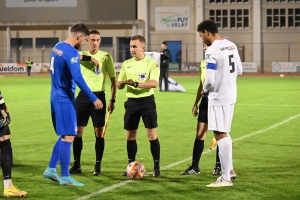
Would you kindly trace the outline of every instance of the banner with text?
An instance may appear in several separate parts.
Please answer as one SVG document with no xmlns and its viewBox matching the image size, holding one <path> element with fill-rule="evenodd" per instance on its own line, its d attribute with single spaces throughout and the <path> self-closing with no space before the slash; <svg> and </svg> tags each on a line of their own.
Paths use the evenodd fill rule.
<svg viewBox="0 0 300 200">
<path fill-rule="evenodd" d="M 31 72 L 36 73 L 46 73 L 50 72 L 50 63 L 34 63 L 32 67 Z"/>
<path fill-rule="evenodd" d="M 195 72 L 199 71 L 200 62 L 193 62 L 189 63 L 185 62 L 182 62 L 181 67 L 181 71 L 186 72 Z M 253 62 L 242 62 L 243 70 L 243 72 L 257 72 L 257 63 Z"/>
<path fill-rule="evenodd" d="M 257 68 L 257 63 L 255 62 L 242 62 L 243 70 L 243 72 L 251 72 L 256 73 L 258 69 Z"/>
<path fill-rule="evenodd" d="M 272 62 L 272 72 L 300 72 L 300 62 Z"/>
<path fill-rule="evenodd" d="M 190 28 L 190 8 L 188 7 L 156 7 L 155 10 L 156 30 L 189 30 Z"/>
<path fill-rule="evenodd" d="M 77 7 L 77 0 L 6 0 L 6 7 L 10 8 L 15 7 L 31 7 L 29 8 L 36 7 Z"/>
<path fill-rule="evenodd" d="M 26 63 L 0 63 L 0 74 L 3 73 L 25 73 L 27 72 L 27 68 Z M 49 73 L 50 69 L 50 63 L 35 63 L 32 65 L 31 72 L 34 73 Z"/>
<path fill-rule="evenodd" d="M 23 73 L 27 72 L 27 68 L 25 63 L 0 63 L 0 74 L 3 73 Z"/>
<path fill-rule="evenodd" d="M 190 62 L 182 62 L 181 65 L 181 71 L 186 72 L 195 72 L 199 71 L 200 62 L 194 62 L 188 63 Z"/>
</svg>

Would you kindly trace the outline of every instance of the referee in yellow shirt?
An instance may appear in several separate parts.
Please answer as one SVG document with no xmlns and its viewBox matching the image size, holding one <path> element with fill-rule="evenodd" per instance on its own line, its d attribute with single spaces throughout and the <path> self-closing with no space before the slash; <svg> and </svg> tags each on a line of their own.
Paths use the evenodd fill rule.
<svg viewBox="0 0 300 200">
<path fill-rule="evenodd" d="M 158 125 L 157 122 L 157 114 L 153 88 L 157 88 L 160 71 L 157 62 L 144 54 L 146 41 L 144 37 L 140 35 L 136 35 L 131 38 L 130 47 L 131 54 L 133 58 L 127 60 L 123 62 L 118 79 L 117 85 L 118 89 L 122 89 L 126 86 L 127 91 L 126 94 L 128 98 L 124 105 L 125 106 L 124 125 L 126 132 L 127 145 L 128 163 L 135 161 L 137 150 L 137 143 L 136 141 L 137 131 L 140 119 L 142 117 L 147 134 L 154 163 L 153 177 L 160 177 L 160 144 L 158 138 L 156 129 Z M 122 176 L 127 176 L 126 171 Z"/>
<path fill-rule="evenodd" d="M 77 135 L 74 140 L 73 144 L 74 166 L 69 170 L 70 174 L 78 173 L 82 172 L 80 161 L 83 144 L 82 137 L 84 131 L 84 127 L 87 126 L 90 116 L 92 119 L 96 140 L 95 144 L 96 160 L 94 171 L 94 176 L 101 175 L 101 163 L 103 155 L 105 143 L 101 135 L 105 122 L 106 108 L 105 87 L 106 75 L 108 74 L 111 84 L 111 93 L 110 100 L 108 104 L 108 112 L 112 113 L 115 107 L 114 107 L 116 92 L 116 75 L 113 58 L 106 52 L 99 50 L 101 40 L 100 33 L 96 30 L 91 30 L 89 33 L 88 40 L 89 50 L 80 52 L 81 56 L 81 71 L 88 86 L 101 101 L 103 105 L 103 109 L 99 110 L 96 110 L 94 105 L 84 93 L 80 91 L 76 99 L 77 128 Z"/>
</svg>

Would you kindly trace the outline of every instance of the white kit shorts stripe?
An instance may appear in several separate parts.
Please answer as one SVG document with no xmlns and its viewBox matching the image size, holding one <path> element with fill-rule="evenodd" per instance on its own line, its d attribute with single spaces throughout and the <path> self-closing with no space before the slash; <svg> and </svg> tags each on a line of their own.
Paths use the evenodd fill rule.
<svg viewBox="0 0 300 200">
<path fill-rule="evenodd" d="M 208 106 L 208 130 L 212 131 L 227 132 L 227 133 L 230 132 L 232 119 L 233 118 L 234 108 L 234 104 L 230 104 L 232 105 L 214 106 Z"/>
</svg>

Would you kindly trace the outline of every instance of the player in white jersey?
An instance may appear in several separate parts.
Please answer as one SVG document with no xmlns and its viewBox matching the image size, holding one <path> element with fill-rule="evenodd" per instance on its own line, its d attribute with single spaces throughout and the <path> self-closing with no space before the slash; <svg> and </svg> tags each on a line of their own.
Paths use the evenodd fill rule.
<svg viewBox="0 0 300 200">
<path fill-rule="evenodd" d="M 207 185 L 207 187 L 215 187 L 232 186 L 232 182 L 230 176 L 230 172 L 232 168 L 232 141 L 229 135 L 234 109 L 234 105 L 236 101 L 237 93 L 236 80 L 238 75 L 242 75 L 242 66 L 237 47 L 236 45 L 228 40 L 222 38 L 218 33 L 217 25 L 211 20 L 204 20 L 198 25 L 197 30 L 204 43 L 208 46 L 210 46 L 205 53 L 205 57 L 207 64 L 207 73 L 203 88 L 202 95 L 208 94 L 208 130 L 213 131 L 219 146 L 219 154 L 222 170 L 222 176 L 217 179 L 217 181 L 211 184 Z"/>
</svg>

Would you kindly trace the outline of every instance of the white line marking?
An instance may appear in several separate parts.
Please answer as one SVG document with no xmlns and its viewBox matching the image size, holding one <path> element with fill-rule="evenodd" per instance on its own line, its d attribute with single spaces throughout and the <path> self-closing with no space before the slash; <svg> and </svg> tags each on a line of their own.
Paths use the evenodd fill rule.
<svg viewBox="0 0 300 200">
<path fill-rule="evenodd" d="M 300 104 L 244 104 L 236 103 L 235 106 L 256 106 L 261 107 L 259 106 L 266 107 L 276 107 L 274 106 L 279 107 L 300 107 Z M 163 102 L 157 101 L 156 104 L 182 104 L 186 102 Z"/>
<path fill-rule="evenodd" d="M 102 189 L 87 195 L 81 197 L 76 199 L 77 200 L 85 200 L 98 195 L 109 191 L 114 189 L 128 184 L 129 183 L 133 182 L 133 180 L 126 180 Z M 234 138 L 233 142 L 236 142 L 244 139 L 261 133 L 277 127 L 290 121 L 296 118 L 300 117 L 300 113 L 296 115 L 291 117 L 283 121 L 269 127 L 252 133 L 235 139 Z M 180 161 L 172 163 L 168 165 L 161 168 L 161 170 L 165 170 L 166 169 L 171 168 L 185 162 L 190 161 L 191 157 L 190 157 Z M 205 154 L 212 151 L 208 149 L 201 154 Z M 216 148 L 215 146 L 214 150 Z"/>
<path fill-rule="evenodd" d="M 299 103 L 298 105 L 288 104 L 274 104 L 276 105 L 272 104 L 238 104 L 238 103 L 234 105 L 239 106 L 257 106 L 272 107 L 276 107 L 274 106 L 279 107 L 300 107 Z"/>
</svg>

